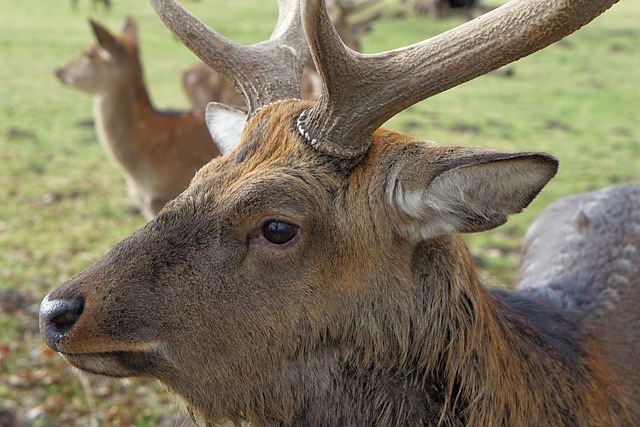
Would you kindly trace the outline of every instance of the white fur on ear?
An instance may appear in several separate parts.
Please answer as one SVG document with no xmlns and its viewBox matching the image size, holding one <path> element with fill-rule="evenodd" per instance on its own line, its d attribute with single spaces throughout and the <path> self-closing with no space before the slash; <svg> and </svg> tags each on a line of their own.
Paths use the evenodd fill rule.
<svg viewBox="0 0 640 427">
<path fill-rule="evenodd" d="M 393 187 L 391 201 L 397 209 L 412 218 L 407 231 L 419 239 L 425 239 L 444 234 L 477 232 L 494 228 L 506 222 L 508 215 L 520 212 L 529 203 L 556 172 L 557 164 L 556 160 L 550 156 L 539 153 L 522 153 L 506 154 L 490 154 L 484 158 L 476 155 L 469 157 L 465 164 L 454 166 L 421 184 L 417 174 L 400 172 L 393 179 Z M 427 170 L 423 175 L 428 177 L 431 173 Z M 456 158 L 456 163 L 460 162 L 460 158 Z"/>
<path fill-rule="evenodd" d="M 105 49 L 101 47 L 97 50 L 99 56 L 106 62 L 112 62 L 115 60 L 114 59 L 111 53 Z"/>
<path fill-rule="evenodd" d="M 240 143 L 242 133 L 246 124 L 247 114 L 242 110 L 220 103 L 212 102 L 207 105 L 205 114 L 207 126 L 210 134 L 214 142 L 218 147 L 223 156 L 228 154 L 234 150 Z"/>
</svg>

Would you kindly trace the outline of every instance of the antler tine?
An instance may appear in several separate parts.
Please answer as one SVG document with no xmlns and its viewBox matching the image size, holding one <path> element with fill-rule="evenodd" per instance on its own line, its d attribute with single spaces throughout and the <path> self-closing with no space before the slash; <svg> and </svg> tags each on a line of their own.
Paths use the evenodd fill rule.
<svg viewBox="0 0 640 427">
<path fill-rule="evenodd" d="M 248 46 L 235 43 L 208 27 L 174 0 L 151 0 L 152 7 L 170 30 L 208 66 L 224 75 L 244 95 L 248 105 L 250 115 L 266 105 L 281 99 L 300 97 L 300 82 L 302 70 L 308 55 L 308 49 L 303 33 L 299 10 L 300 6 L 298 0 L 278 0 L 279 17 L 271 38 L 267 41 Z"/>
<path fill-rule="evenodd" d="M 441 35 L 407 47 L 373 55 L 359 54 L 345 47 L 332 27 L 323 0 L 303 1 L 302 13 L 304 30 L 324 88 L 318 102 L 299 117 L 299 129 L 314 147 L 325 153 L 345 158 L 356 157 L 366 152 L 373 132 L 387 120 L 411 105 L 542 49 L 577 30 L 612 6 L 617 0 L 513 0 L 499 8 Z"/>
</svg>

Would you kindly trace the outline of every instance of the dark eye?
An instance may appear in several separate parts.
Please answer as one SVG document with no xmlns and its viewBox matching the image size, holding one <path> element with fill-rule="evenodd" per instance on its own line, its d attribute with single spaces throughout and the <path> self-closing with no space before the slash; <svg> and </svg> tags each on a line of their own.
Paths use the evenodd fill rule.
<svg viewBox="0 0 640 427">
<path fill-rule="evenodd" d="M 266 240 L 273 244 L 282 245 L 292 240 L 297 235 L 298 231 L 297 226 L 287 222 L 275 220 L 267 221 L 261 229 Z"/>
</svg>

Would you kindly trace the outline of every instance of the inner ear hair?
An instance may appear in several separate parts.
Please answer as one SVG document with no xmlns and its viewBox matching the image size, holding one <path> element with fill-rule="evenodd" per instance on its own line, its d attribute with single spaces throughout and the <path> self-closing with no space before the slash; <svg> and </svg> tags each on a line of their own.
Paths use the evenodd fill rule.
<svg viewBox="0 0 640 427">
<path fill-rule="evenodd" d="M 508 215 L 522 211 L 536 196 L 557 171 L 557 160 L 551 156 L 543 153 L 504 153 L 487 151 L 481 154 L 475 149 L 469 150 L 469 155 L 465 156 L 463 149 L 451 151 L 450 160 L 439 155 L 436 162 L 409 160 L 410 165 L 401 169 L 395 179 L 393 200 L 398 210 L 412 218 L 410 232 L 419 232 L 421 239 L 443 234 L 477 232 L 494 228 L 506 222 Z"/>
</svg>

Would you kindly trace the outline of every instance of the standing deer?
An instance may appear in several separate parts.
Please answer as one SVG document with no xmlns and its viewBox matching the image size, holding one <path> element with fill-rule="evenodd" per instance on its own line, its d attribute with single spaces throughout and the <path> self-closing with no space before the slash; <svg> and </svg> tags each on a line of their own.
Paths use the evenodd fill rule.
<svg viewBox="0 0 640 427">
<path fill-rule="evenodd" d="M 199 61 L 182 72 L 182 85 L 185 93 L 192 107 L 197 110 L 205 110 L 208 103 L 213 101 L 244 109 L 244 96 L 236 90 L 231 82 L 204 63 Z M 364 9 L 378 2 L 378 0 L 365 0 L 355 3 L 340 0 L 334 2 L 334 8 L 337 12 L 332 19 L 335 27 L 343 42 L 350 48 L 356 51 L 362 51 L 362 36 L 371 30 L 374 21 L 383 16 L 379 11 L 356 20 L 352 19 L 353 14 Z M 320 93 L 320 83 L 313 62 L 309 61 L 303 72 L 301 84 L 302 99 L 317 99 Z"/>
<path fill-rule="evenodd" d="M 115 160 L 125 177 L 129 195 L 147 219 L 153 218 L 167 202 L 184 190 L 197 170 L 220 153 L 217 147 L 211 140 L 203 115 L 194 111 L 181 113 L 158 111 L 153 107 L 145 85 L 139 51 L 135 21 L 131 18 L 126 18 L 122 34 L 113 35 L 98 22 L 89 21 L 98 42 L 86 48 L 80 56 L 73 59 L 64 67 L 56 69 L 55 74 L 62 83 L 91 94 L 94 99 L 93 113 L 99 140 L 108 154 Z"/>
<path fill-rule="evenodd" d="M 562 219 L 542 217 L 531 232 L 524 266 L 520 289 L 507 294 L 482 287 L 472 257 L 460 234 L 488 230 L 504 223 L 509 215 L 523 210 L 557 171 L 557 159 L 544 153 L 511 153 L 425 142 L 379 127 L 389 118 L 414 103 L 539 50 L 573 32 L 610 7 L 616 0 L 517 0 L 443 35 L 400 49 L 373 55 L 358 54 L 346 48 L 333 29 L 323 0 L 280 1 L 281 16 L 270 41 L 251 46 L 238 45 L 221 37 L 172 0 L 152 0 L 153 7 L 177 36 L 204 61 L 241 86 L 250 110 L 241 135 L 231 132 L 225 153 L 199 170 L 188 189 L 163 209 L 156 219 L 114 247 L 103 259 L 64 283 L 42 300 L 39 325 L 45 342 L 81 370 L 115 377 L 152 376 L 183 398 L 194 419 L 206 426 L 224 422 L 270 425 L 357 426 L 640 425 L 640 313 L 640 189 L 630 185 L 583 197 L 582 203 L 557 210 Z M 305 61 L 305 39 L 324 85 L 318 101 L 298 100 L 300 72 Z M 245 113 L 212 103 L 207 111 L 208 123 Z"/>
<path fill-rule="evenodd" d="M 182 87 L 192 108 L 196 110 L 204 111 L 209 102 L 216 102 L 239 108 L 244 108 L 245 102 L 243 95 L 236 90 L 231 82 L 230 82 L 220 74 L 211 69 L 208 65 L 202 62 L 197 62 L 186 69 L 182 72 L 181 79 Z"/>
</svg>

